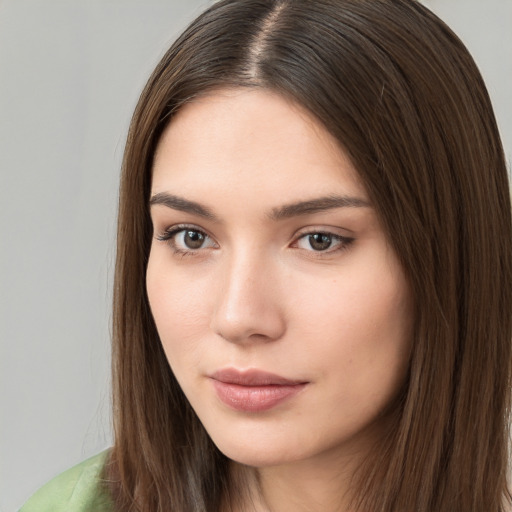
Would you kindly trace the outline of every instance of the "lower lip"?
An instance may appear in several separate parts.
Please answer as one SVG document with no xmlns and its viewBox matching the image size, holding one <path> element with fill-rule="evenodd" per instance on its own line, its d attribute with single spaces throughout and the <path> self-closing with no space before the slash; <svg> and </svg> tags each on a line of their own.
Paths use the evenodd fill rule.
<svg viewBox="0 0 512 512">
<path fill-rule="evenodd" d="M 301 391 L 306 385 L 305 383 L 301 384 L 279 385 L 246 386 L 222 382 L 214 379 L 212 381 L 217 394 L 220 400 L 226 405 L 235 410 L 247 412 L 260 412 L 268 410 L 278 405 L 291 398 Z"/>
</svg>

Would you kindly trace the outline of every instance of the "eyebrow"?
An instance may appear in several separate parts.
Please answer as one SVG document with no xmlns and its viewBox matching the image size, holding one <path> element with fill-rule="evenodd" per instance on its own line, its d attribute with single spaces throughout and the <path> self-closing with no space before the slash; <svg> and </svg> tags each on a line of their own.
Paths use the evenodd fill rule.
<svg viewBox="0 0 512 512">
<path fill-rule="evenodd" d="M 338 196 L 332 195 L 294 203 L 272 209 L 269 217 L 273 220 L 281 220 L 297 216 L 312 214 L 338 208 L 347 208 L 370 207 L 370 203 L 363 199 L 351 196 Z"/>
<path fill-rule="evenodd" d="M 163 192 L 162 193 L 158 193 L 151 197 L 150 202 L 150 206 L 157 205 L 163 205 L 169 208 L 193 214 L 210 220 L 217 221 L 219 220 L 209 208 L 194 201 L 192 201 Z"/>
<path fill-rule="evenodd" d="M 370 203 L 363 199 L 356 197 L 344 195 L 340 196 L 332 195 L 293 203 L 272 209 L 268 216 L 272 220 L 277 221 L 299 216 L 312 214 L 339 208 L 347 208 L 370 207 Z M 219 222 L 219 218 L 207 207 L 196 202 L 164 192 L 160 192 L 151 197 L 150 202 L 150 206 L 155 205 L 163 205 L 169 208 L 189 213 L 214 221 Z"/>
</svg>

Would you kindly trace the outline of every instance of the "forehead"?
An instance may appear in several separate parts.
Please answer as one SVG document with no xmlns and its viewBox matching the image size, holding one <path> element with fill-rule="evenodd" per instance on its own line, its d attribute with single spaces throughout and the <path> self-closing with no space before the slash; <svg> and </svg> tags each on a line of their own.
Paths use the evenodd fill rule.
<svg viewBox="0 0 512 512">
<path fill-rule="evenodd" d="M 211 193 L 220 188 L 227 195 L 260 193 L 262 202 L 265 197 L 280 195 L 284 199 L 288 196 L 304 195 L 308 191 L 307 196 L 337 192 L 348 194 L 366 195 L 353 165 L 339 143 L 313 115 L 295 103 L 273 92 L 259 89 L 231 89 L 217 91 L 185 105 L 178 113 L 163 133 L 154 158 L 152 192 L 157 193 L 177 188 L 182 192 L 194 195 Z"/>
</svg>

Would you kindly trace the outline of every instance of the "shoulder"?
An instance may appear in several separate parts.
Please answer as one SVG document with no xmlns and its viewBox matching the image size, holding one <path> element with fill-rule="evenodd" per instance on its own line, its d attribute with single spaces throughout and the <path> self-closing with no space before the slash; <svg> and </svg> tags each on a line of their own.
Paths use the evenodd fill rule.
<svg viewBox="0 0 512 512">
<path fill-rule="evenodd" d="M 109 451 L 107 450 L 83 462 L 59 475 L 41 488 L 23 505 L 19 512 L 113 512 L 113 507 L 102 480 L 102 474 Z"/>
</svg>

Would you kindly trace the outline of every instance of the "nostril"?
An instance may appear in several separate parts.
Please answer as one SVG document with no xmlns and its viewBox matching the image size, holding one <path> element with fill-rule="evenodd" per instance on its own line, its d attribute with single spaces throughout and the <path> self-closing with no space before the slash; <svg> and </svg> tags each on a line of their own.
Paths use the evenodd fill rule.
<svg viewBox="0 0 512 512">
<path fill-rule="evenodd" d="M 268 342 L 278 339 L 284 334 L 286 327 L 281 307 L 275 304 L 270 299 L 266 298 L 259 302 L 249 300 L 232 302 L 225 302 L 218 307 L 212 316 L 211 328 L 216 334 L 225 340 L 236 344 L 247 343 Z"/>
</svg>

